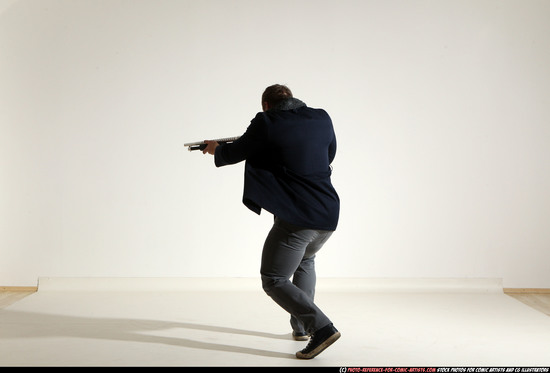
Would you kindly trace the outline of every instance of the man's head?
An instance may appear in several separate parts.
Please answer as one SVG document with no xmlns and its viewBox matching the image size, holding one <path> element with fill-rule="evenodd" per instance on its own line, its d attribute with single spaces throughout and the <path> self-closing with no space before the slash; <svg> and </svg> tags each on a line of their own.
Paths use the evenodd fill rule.
<svg viewBox="0 0 550 373">
<path fill-rule="evenodd" d="M 274 107 L 284 100 L 293 97 L 291 90 L 287 87 L 283 85 L 276 84 L 271 86 L 267 87 L 262 95 L 262 107 L 264 111 L 266 111 Z"/>
</svg>

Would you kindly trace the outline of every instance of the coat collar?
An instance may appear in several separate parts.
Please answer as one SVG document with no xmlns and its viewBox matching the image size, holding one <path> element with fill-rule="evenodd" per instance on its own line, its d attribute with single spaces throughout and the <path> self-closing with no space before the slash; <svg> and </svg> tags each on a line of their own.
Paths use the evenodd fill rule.
<svg viewBox="0 0 550 373">
<path fill-rule="evenodd" d="M 280 102 L 272 108 L 268 110 L 292 110 L 307 106 L 306 105 L 306 104 L 300 100 L 296 98 L 289 98 Z"/>
</svg>

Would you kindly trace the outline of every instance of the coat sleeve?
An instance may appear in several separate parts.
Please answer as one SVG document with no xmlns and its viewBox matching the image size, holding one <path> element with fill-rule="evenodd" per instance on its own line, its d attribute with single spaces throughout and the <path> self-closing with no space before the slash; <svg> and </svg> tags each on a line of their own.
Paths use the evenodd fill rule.
<svg viewBox="0 0 550 373">
<path fill-rule="evenodd" d="M 237 140 L 232 143 L 220 144 L 216 149 L 214 158 L 216 167 L 219 167 L 238 163 L 253 155 L 262 149 L 267 139 L 267 128 L 265 120 L 263 120 L 262 113 L 258 113 L 258 115 L 254 118 L 244 134 Z"/>
</svg>

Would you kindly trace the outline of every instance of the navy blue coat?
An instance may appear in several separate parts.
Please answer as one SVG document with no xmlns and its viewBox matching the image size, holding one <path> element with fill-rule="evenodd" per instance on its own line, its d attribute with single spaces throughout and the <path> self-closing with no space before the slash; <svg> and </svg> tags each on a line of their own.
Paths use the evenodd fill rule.
<svg viewBox="0 0 550 373">
<path fill-rule="evenodd" d="M 219 167 L 237 163 L 246 159 L 243 203 L 250 209 L 260 215 L 262 207 L 286 222 L 306 228 L 334 231 L 338 223 L 340 204 L 339 197 L 331 182 L 331 165 L 336 153 L 336 139 L 331 119 L 325 110 L 310 108 L 297 99 L 291 99 L 291 110 L 270 110 L 258 113 L 252 121 L 244 134 L 236 142 L 218 145 L 215 152 L 215 165 Z"/>
</svg>

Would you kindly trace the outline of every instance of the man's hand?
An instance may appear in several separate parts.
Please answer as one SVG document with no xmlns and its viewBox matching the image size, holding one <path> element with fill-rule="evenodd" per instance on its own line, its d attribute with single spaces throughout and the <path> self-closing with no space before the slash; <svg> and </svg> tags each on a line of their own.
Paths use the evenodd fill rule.
<svg viewBox="0 0 550 373">
<path fill-rule="evenodd" d="M 215 150 L 219 143 L 215 141 L 205 140 L 205 144 L 207 144 L 207 147 L 203 150 L 203 154 L 207 154 L 206 153 L 213 155 L 215 154 Z"/>
</svg>

